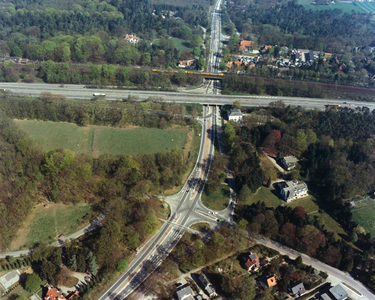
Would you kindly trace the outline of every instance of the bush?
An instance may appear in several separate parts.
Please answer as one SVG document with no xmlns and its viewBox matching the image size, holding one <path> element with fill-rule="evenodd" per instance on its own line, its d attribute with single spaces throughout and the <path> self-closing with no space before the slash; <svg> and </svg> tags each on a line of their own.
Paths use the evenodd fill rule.
<svg viewBox="0 0 375 300">
<path fill-rule="evenodd" d="M 25 288 L 29 293 L 33 293 L 39 288 L 42 283 L 42 281 L 40 277 L 36 274 L 31 274 L 26 278 Z"/>
<path fill-rule="evenodd" d="M 128 266 L 128 262 L 124 259 L 121 259 L 118 263 L 117 267 L 117 271 L 121 272 L 125 272 Z"/>
<path fill-rule="evenodd" d="M 326 279 L 328 276 L 328 274 L 324 272 L 320 272 L 319 274 L 322 278 Z"/>
</svg>

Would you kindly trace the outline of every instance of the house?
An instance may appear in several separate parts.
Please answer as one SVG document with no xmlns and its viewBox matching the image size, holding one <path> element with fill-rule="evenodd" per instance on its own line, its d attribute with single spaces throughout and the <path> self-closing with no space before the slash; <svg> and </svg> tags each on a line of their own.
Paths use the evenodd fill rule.
<svg viewBox="0 0 375 300">
<path fill-rule="evenodd" d="M 244 265 L 247 271 L 257 271 L 260 267 L 259 258 L 257 254 L 255 253 L 251 253 L 251 251 L 248 257 L 243 257 L 244 263 Z"/>
<path fill-rule="evenodd" d="M 176 292 L 177 298 L 178 300 L 187 299 L 193 299 L 192 297 L 192 293 L 193 293 L 190 287 L 191 286 L 187 284 L 178 288 L 178 290 Z"/>
<path fill-rule="evenodd" d="M 307 184 L 303 182 L 293 181 L 285 181 L 287 182 L 282 182 L 278 183 L 278 185 L 280 189 L 280 194 L 283 199 L 288 202 L 297 199 L 306 195 L 308 190 Z"/>
<path fill-rule="evenodd" d="M 255 43 L 253 41 L 243 40 L 240 43 L 239 47 L 239 51 L 244 52 L 249 52 L 254 47 Z"/>
<path fill-rule="evenodd" d="M 45 297 L 44 296 L 44 300 L 66 300 L 66 299 L 58 289 L 54 288 L 48 287 L 48 290 Z"/>
<path fill-rule="evenodd" d="M 214 288 L 210 282 L 209 281 L 205 274 L 201 274 L 199 277 L 199 279 L 201 282 L 206 292 L 210 298 L 213 297 L 217 296 L 217 293 L 216 293 Z"/>
<path fill-rule="evenodd" d="M 306 293 L 306 290 L 303 284 L 304 283 L 301 283 L 289 289 L 292 293 L 293 294 L 299 296 L 301 296 Z"/>
<path fill-rule="evenodd" d="M 183 61 L 179 61 L 178 67 L 185 68 L 190 68 L 194 67 L 194 60 L 181 60 Z"/>
<path fill-rule="evenodd" d="M 260 49 L 260 53 L 263 54 L 264 54 L 268 53 L 269 49 L 273 48 L 272 47 L 271 45 L 266 45 L 264 46 Z"/>
<path fill-rule="evenodd" d="M 231 109 L 227 111 L 227 116 L 229 121 L 241 122 L 242 120 L 242 114 L 240 110 L 238 109 Z"/>
<path fill-rule="evenodd" d="M 127 34 L 125 38 L 125 40 L 129 42 L 134 44 L 138 43 L 139 39 L 139 38 L 132 34 L 133 35 L 129 35 Z"/>
<path fill-rule="evenodd" d="M 260 282 L 260 283 L 265 290 L 274 286 L 277 285 L 276 277 L 274 276 L 269 275 L 266 277 L 261 279 Z"/>
<path fill-rule="evenodd" d="M 348 298 L 348 294 L 343 288 L 340 284 L 337 284 L 337 285 L 331 288 L 330 289 L 329 291 L 332 296 L 332 300 L 346 300 Z"/>
<path fill-rule="evenodd" d="M 297 164 L 298 160 L 296 157 L 292 156 L 287 156 L 281 159 L 281 163 L 284 168 L 289 171 L 290 170 L 295 168 Z"/>
<path fill-rule="evenodd" d="M 0 285 L 6 293 L 7 291 L 8 293 L 9 288 L 19 282 L 20 277 L 20 273 L 18 270 L 14 270 L 6 274 L 0 278 Z"/>
</svg>

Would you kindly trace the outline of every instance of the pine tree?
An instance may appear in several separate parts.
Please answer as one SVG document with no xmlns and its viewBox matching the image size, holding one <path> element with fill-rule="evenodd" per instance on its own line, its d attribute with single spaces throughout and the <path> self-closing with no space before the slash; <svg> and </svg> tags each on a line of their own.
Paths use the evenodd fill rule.
<svg viewBox="0 0 375 300">
<path fill-rule="evenodd" d="M 77 265 L 76 256 L 75 254 L 71 257 L 70 262 L 70 266 L 75 272 L 77 269 Z"/>
<path fill-rule="evenodd" d="M 270 188 L 271 184 L 271 177 L 269 177 L 267 184 L 267 188 Z"/>
<path fill-rule="evenodd" d="M 88 266 L 89 272 L 95 276 L 96 276 L 98 270 L 98 266 L 96 262 L 96 258 L 95 256 L 91 256 L 89 260 L 88 261 Z"/>
</svg>

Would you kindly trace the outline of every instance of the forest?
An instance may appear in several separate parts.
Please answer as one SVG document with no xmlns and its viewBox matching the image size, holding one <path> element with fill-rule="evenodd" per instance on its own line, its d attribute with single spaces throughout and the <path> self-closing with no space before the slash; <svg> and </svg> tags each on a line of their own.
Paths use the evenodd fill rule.
<svg viewBox="0 0 375 300">
<path fill-rule="evenodd" d="M 269 108 L 250 108 L 242 110 L 253 115 L 244 119 L 242 126 L 231 122 L 224 125 L 223 132 L 223 140 L 230 156 L 231 165 L 239 192 L 239 203 L 236 209 L 238 220 L 244 219 L 248 222 L 247 229 L 250 234 L 262 234 L 308 254 L 344 271 L 350 271 L 359 267 L 361 281 L 365 282 L 370 288 L 375 289 L 371 278 L 375 273 L 375 266 L 370 258 L 374 250 L 375 239 L 353 220 L 350 202 L 353 197 L 373 193 L 375 184 L 374 174 L 375 170 L 375 137 L 373 133 L 375 129 L 374 113 L 366 107 L 330 109 L 325 111 L 307 110 L 300 107 L 287 106 L 281 101 L 270 104 Z M 318 196 L 319 209 L 331 215 L 347 232 L 349 236 L 346 240 L 334 233 L 312 214 L 307 214 L 303 207 L 292 208 L 281 206 L 274 208 L 267 207 L 261 202 L 250 205 L 243 204 L 268 179 L 262 171 L 257 152 L 266 147 L 278 159 L 287 155 L 294 155 L 300 160 L 300 166 L 289 175 L 293 178 L 305 181 L 313 194 Z M 265 120 L 261 125 L 255 115 Z"/>
<path fill-rule="evenodd" d="M 142 238 L 148 236 L 157 224 L 152 206 L 137 206 L 144 202 L 143 195 L 150 193 L 157 193 L 181 184 L 183 174 L 187 171 L 188 163 L 195 159 L 194 155 L 186 154 L 180 149 L 173 149 L 164 152 L 136 156 L 103 154 L 96 159 L 83 154 L 75 155 L 71 150 L 57 149 L 42 153 L 25 134 L 17 128 L 10 118 L 24 118 L 44 120 L 76 122 L 82 126 L 94 124 L 117 126 L 127 126 L 131 125 L 166 128 L 174 124 L 189 125 L 195 130 L 194 135 L 198 135 L 199 127 L 189 118 L 182 117 L 186 110 L 193 114 L 198 113 L 199 107 L 190 106 L 185 107 L 179 104 L 155 102 L 136 103 L 132 102 L 105 103 L 101 101 L 90 103 L 65 101 L 55 102 L 43 99 L 30 100 L 10 97 L 1 101 L 1 152 L 0 165 L 1 191 L 0 250 L 4 251 L 9 245 L 18 229 L 38 199 L 46 199 L 53 202 L 76 203 L 84 201 L 96 205 L 99 210 L 119 205 L 118 212 L 124 209 L 130 213 L 134 230 Z M 108 218 L 124 223 L 123 215 Z M 131 228 L 122 223 L 121 232 L 130 232 Z M 106 265 L 99 258 L 100 266 Z M 154 109 L 157 113 L 147 113 Z"/>
</svg>

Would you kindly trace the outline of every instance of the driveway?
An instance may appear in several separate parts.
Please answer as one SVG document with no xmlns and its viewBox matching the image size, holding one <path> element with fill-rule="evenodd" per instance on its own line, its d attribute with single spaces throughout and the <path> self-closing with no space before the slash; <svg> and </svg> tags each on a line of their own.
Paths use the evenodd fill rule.
<svg viewBox="0 0 375 300">
<path fill-rule="evenodd" d="M 58 287 L 64 294 L 68 294 L 68 291 L 72 291 L 76 290 L 76 288 L 82 287 L 82 286 L 87 284 L 86 279 L 85 281 L 84 277 L 87 276 L 91 277 L 91 275 L 87 273 L 73 272 L 71 272 L 71 276 L 74 277 L 75 277 L 79 280 L 76 286 L 76 287 L 72 287 L 58 286 Z"/>
</svg>

